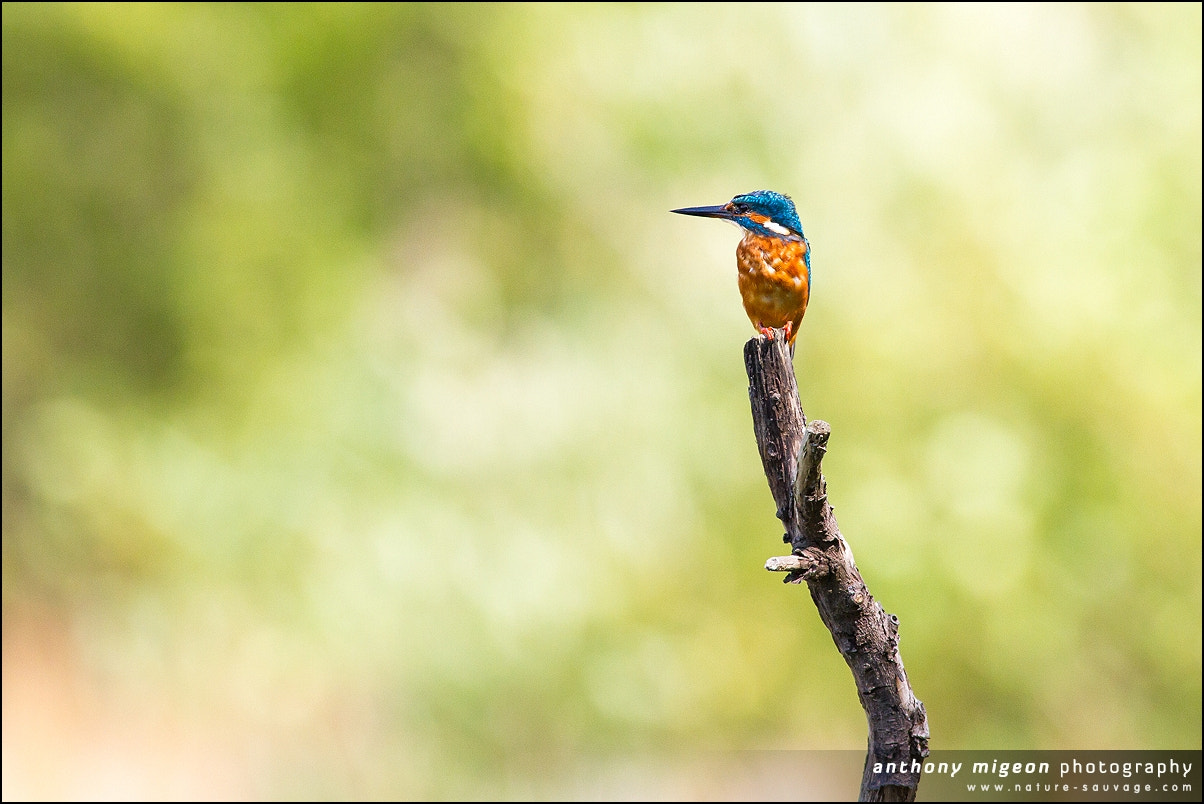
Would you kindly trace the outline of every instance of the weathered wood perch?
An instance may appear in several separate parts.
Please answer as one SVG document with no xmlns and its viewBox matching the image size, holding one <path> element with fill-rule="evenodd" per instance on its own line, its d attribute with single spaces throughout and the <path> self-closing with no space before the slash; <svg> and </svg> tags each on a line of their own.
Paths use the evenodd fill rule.
<svg viewBox="0 0 1204 804">
<path fill-rule="evenodd" d="M 806 422 L 784 333 L 777 329 L 772 340 L 759 336 L 747 341 L 744 352 L 756 438 L 769 486 L 786 532 L 782 539 L 793 547 L 791 556 L 769 558 L 767 570 L 787 572 L 786 583 L 806 582 L 819 614 L 852 672 L 869 727 L 868 750 L 860 793 L 860 801 L 890 802 L 915 800 L 923 762 L 928 753 L 928 728 L 924 706 L 911 689 L 898 649 L 898 617 L 886 613 L 868 590 L 854 562 L 852 552 L 840 532 L 826 493 L 826 482 L 820 469 L 830 432 L 829 424 L 819 421 Z"/>
</svg>

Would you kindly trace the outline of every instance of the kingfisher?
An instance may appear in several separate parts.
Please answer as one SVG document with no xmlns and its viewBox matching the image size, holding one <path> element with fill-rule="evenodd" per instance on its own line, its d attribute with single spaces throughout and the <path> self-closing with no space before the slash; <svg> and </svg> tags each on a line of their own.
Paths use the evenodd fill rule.
<svg viewBox="0 0 1204 804">
<path fill-rule="evenodd" d="M 673 213 L 727 220 L 739 225 L 744 234 L 736 250 L 738 285 L 746 313 L 757 331 L 772 340 L 774 328 L 783 329 L 792 355 L 795 340 L 808 303 L 811 280 L 810 248 L 793 202 L 789 196 L 769 190 L 758 190 L 736 196 L 727 204 L 677 209 Z"/>
</svg>

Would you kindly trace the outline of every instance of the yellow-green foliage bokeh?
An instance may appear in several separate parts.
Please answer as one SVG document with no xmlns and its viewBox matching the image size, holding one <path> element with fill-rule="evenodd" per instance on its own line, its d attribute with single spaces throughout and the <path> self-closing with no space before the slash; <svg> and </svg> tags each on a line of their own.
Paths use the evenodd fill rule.
<svg viewBox="0 0 1204 804">
<path fill-rule="evenodd" d="M 902 654 L 939 748 L 1200 748 L 1201 656 L 1201 6 L 238 5 L 5 5 L 3 11 L 3 543 L 5 796 L 431 797 L 689 795 L 680 778 L 723 774 L 710 749 L 863 749 L 866 729 L 850 677 L 803 588 L 782 586 L 760 566 L 783 548 L 753 441 L 740 348 L 752 333 L 735 293 L 733 228 L 667 213 L 763 187 L 792 194 L 814 250 L 814 287 L 795 358 L 805 410 L 834 428 L 826 470 L 838 518 L 874 595 L 901 618 Z"/>
</svg>

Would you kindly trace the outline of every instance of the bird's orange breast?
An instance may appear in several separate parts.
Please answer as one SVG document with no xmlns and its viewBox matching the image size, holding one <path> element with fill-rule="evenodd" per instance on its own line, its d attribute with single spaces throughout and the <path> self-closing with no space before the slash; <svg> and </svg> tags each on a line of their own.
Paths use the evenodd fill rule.
<svg viewBox="0 0 1204 804">
<path fill-rule="evenodd" d="M 737 247 L 738 285 L 746 312 L 755 327 L 781 328 L 792 324 L 791 341 L 797 333 L 809 300 L 809 278 L 805 259 L 808 246 L 802 239 L 765 237 L 748 232 Z"/>
</svg>

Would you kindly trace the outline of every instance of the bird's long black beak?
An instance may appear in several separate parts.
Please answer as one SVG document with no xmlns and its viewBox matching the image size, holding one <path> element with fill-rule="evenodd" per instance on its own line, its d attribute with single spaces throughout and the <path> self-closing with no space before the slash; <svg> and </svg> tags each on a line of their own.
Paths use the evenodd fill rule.
<svg viewBox="0 0 1204 804">
<path fill-rule="evenodd" d="M 724 205 L 706 206 L 676 209 L 670 211 L 679 214 L 703 217 L 726 219 L 730 220 L 736 216 Z"/>
</svg>

